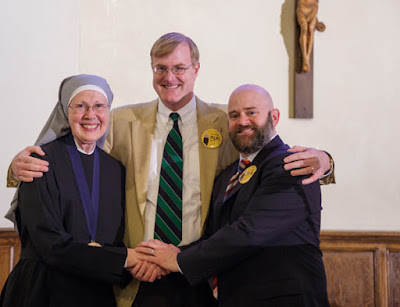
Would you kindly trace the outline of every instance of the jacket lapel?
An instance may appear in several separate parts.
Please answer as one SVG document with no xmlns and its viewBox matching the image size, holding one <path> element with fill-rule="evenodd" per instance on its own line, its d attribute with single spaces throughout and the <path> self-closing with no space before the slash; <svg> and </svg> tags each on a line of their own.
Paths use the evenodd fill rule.
<svg viewBox="0 0 400 307">
<path fill-rule="evenodd" d="M 143 218 L 147 198 L 148 176 L 149 176 L 150 160 L 152 144 L 153 140 L 155 123 L 158 103 L 158 99 L 153 101 L 139 112 L 140 116 L 138 115 L 136 119 L 131 122 L 132 136 L 133 152 L 132 150 L 134 171 L 133 173 L 135 181 L 136 194 L 138 199 L 139 208 Z"/>
<path fill-rule="evenodd" d="M 207 148 L 202 142 L 202 136 L 205 131 L 209 129 L 213 129 L 220 130 L 216 123 L 218 116 L 208 105 L 200 100 L 196 97 L 197 118 L 199 147 L 200 177 L 201 201 L 201 224 L 203 225 L 208 212 L 210 198 L 204 195 L 211 195 L 212 190 L 215 177 L 215 172 L 217 168 L 220 147 L 216 148 Z"/>
</svg>

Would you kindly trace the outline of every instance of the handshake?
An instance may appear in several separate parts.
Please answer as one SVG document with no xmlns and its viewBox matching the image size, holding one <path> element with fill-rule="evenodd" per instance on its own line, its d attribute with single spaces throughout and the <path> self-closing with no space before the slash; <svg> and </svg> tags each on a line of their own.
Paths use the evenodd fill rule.
<svg viewBox="0 0 400 307">
<path fill-rule="evenodd" d="M 173 244 L 167 244 L 158 240 L 154 239 L 146 242 L 141 242 L 135 249 L 127 248 L 127 265 L 126 269 L 131 273 L 133 277 L 141 281 L 152 282 L 156 279 L 160 279 L 164 276 L 172 272 L 179 272 L 177 260 L 177 255 L 181 250 Z"/>
</svg>

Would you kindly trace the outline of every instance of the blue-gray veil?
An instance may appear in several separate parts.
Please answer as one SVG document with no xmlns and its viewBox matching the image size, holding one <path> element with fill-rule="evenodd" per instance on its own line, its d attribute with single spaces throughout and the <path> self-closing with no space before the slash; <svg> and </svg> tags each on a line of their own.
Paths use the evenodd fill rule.
<svg viewBox="0 0 400 307">
<path fill-rule="evenodd" d="M 69 133 L 70 129 L 67 116 L 68 112 L 68 106 L 73 94 L 76 95 L 79 88 L 88 89 L 95 89 L 96 87 L 102 90 L 102 95 L 105 93 L 109 104 L 111 105 L 113 98 L 113 94 L 106 80 L 98 76 L 81 74 L 79 75 L 69 77 L 63 80 L 59 88 L 58 101 L 50 116 L 35 143 L 35 145 L 41 146 Z M 105 142 L 107 132 L 105 135 L 97 141 L 97 146 L 102 148 Z M 93 87 L 86 87 L 91 86 Z"/>
</svg>

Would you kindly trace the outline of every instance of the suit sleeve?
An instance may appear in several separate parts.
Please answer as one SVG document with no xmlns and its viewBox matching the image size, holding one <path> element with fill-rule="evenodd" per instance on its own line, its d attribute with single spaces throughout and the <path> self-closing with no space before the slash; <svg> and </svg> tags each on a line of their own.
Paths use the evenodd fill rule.
<svg viewBox="0 0 400 307">
<path fill-rule="evenodd" d="M 309 208 L 306 208 L 307 197 L 311 197 L 314 204 L 318 204 L 320 193 L 306 193 L 305 190 L 315 189 L 319 190 L 318 183 L 305 187 L 300 184 L 301 179 L 290 176 L 288 172 L 284 171 L 280 162 L 275 168 L 276 171 L 267 170 L 263 172 L 261 179 L 254 193 L 250 195 L 245 210 L 237 220 L 223 227 L 217 231 L 206 240 L 201 240 L 193 246 L 178 254 L 178 263 L 184 275 L 192 285 L 216 275 L 238 264 L 245 259 L 260 251 L 264 247 L 278 244 L 280 240 L 306 221 L 310 214 Z M 211 228 L 207 228 L 205 235 L 210 235 Z"/>
<path fill-rule="evenodd" d="M 17 186 L 19 182 L 12 174 L 11 170 L 11 166 L 10 164 L 7 174 L 7 187 L 17 187 Z"/>
<path fill-rule="evenodd" d="M 85 278 L 112 283 L 118 283 L 120 280 L 127 254 L 126 247 L 113 247 L 109 246 L 101 247 L 92 247 L 85 244 L 76 242 L 72 236 L 65 229 L 63 225 L 63 215 L 60 208 L 58 190 L 54 176 L 53 170 L 50 168 L 49 172 L 45 173 L 43 177 L 36 179 L 30 183 L 22 183 L 19 194 L 19 210 L 21 219 L 22 229 L 21 236 L 28 236 L 32 244 L 33 253 L 50 266 L 70 274 Z"/>
</svg>

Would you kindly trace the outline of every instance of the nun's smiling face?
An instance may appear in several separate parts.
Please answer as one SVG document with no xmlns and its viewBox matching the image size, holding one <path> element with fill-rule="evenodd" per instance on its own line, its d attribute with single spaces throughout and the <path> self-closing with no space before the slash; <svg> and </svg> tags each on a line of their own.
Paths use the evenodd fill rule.
<svg viewBox="0 0 400 307">
<path fill-rule="evenodd" d="M 107 129 L 109 118 L 109 105 L 104 95 L 97 91 L 93 90 L 84 90 L 76 95 L 72 100 L 68 108 L 68 119 L 71 131 L 76 141 L 82 148 L 87 153 L 93 149 L 96 143 L 105 133 Z"/>
</svg>

